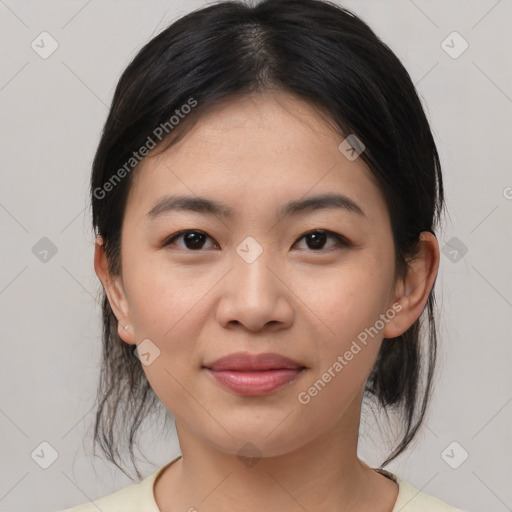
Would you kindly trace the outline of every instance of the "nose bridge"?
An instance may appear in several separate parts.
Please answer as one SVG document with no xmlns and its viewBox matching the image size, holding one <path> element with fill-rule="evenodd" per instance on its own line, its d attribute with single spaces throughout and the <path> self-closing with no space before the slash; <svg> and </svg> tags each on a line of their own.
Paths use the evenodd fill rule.
<svg viewBox="0 0 512 512">
<path fill-rule="evenodd" d="M 263 300 L 275 300 L 275 292 L 278 287 L 278 283 L 273 273 L 269 267 L 272 267 L 272 262 L 277 263 L 269 248 L 265 248 L 255 239 L 249 236 L 238 245 L 234 257 L 234 270 L 235 288 L 239 288 L 237 295 L 242 295 L 249 305 L 252 304 L 256 305 Z"/>
</svg>

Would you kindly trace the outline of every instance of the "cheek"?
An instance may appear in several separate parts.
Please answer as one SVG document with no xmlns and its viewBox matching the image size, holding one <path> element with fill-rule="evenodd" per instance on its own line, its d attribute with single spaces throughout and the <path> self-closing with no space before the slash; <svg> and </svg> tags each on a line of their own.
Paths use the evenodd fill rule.
<svg viewBox="0 0 512 512">
<path fill-rule="evenodd" d="M 203 298 L 206 292 L 200 279 L 191 279 L 187 272 L 178 272 L 170 267 L 143 259 L 133 259 L 126 276 L 127 289 L 129 294 L 130 312 L 138 342 L 148 338 L 159 348 L 159 355 L 151 364 L 142 367 L 151 386 L 161 401 L 170 412 L 179 416 L 180 409 L 176 410 L 176 404 L 190 403 L 190 396 L 186 390 L 191 389 L 190 378 L 195 368 L 199 369 L 200 361 L 196 342 L 201 336 L 203 309 L 206 303 Z"/>
<path fill-rule="evenodd" d="M 317 401 L 317 405 L 331 401 L 342 404 L 350 400 L 364 384 L 375 363 L 382 340 L 382 323 L 381 316 L 389 307 L 387 301 L 392 283 L 392 263 L 370 257 L 360 258 L 360 264 L 340 269 L 322 282 L 321 290 L 312 296 L 311 308 L 322 320 L 321 334 L 317 336 L 318 367 L 312 376 L 311 383 L 321 381 L 316 387 L 322 389 L 322 398 Z M 306 282 L 304 289 L 318 290 Z"/>
<path fill-rule="evenodd" d="M 377 280 L 375 274 L 365 266 L 364 270 L 347 272 L 340 271 L 336 277 L 325 281 L 322 292 L 311 296 L 311 308 L 322 321 L 316 336 L 316 352 L 319 358 L 309 378 L 301 389 L 302 396 L 298 397 L 299 403 L 306 405 L 311 414 L 327 423 L 335 421 L 343 415 L 346 409 L 361 392 L 368 377 L 375 363 L 382 339 L 381 330 L 372 330 L 385 308 L 385 298 L 387 290 L 383 283 Z"/>
<path fill-rule="evenodd" d="M 202 278 L 192 267 L 178 270 L 160 257 L 152 257 L 148 252 L 133 253 L 127 254 L 124 274 L 131 316 L 134 327 L 142 335 L 151 335 L 160 340 L 172 338 L 175 331 L 182 330 L 184 325 L 190 325 L 190 317 L 197 317 L 197 309 L 206 293 L 215 283 L 214 276 Z"/>
<path fill-rule="evenodd" d="M 390 292 L 391 282 L 389 278 L 391 270 L 386 270 L 384 262 L 379 266 L 363 261 L 360 266 L 340 269 L 332 273 L 319 281 L 318 276 L 307 278 L 302 287 L 306 296 L 305 301 L 323 322 L 325 332 L 331 335 L 325 338 L 328 346 L 329 340 L 334 338 L 347 340 L 356 336 L 365 329 L 375 324 L 381 314 L 388 308 L 387 299 Z"/>
</svg>

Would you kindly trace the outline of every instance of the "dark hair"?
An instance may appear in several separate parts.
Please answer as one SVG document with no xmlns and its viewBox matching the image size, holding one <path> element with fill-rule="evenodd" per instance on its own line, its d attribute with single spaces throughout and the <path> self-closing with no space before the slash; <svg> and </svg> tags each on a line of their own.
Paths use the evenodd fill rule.
<svg viewBox="0 0 512 512">
<path fill-rule="evenodd" d="M 125 205 L 139 159 L 134 153 L 151 142 L 164 148 L 185 133 L 207 108 L 224 100 L 249 93 L 279 90 L 302 97 L 323 112 L 345 136 L 353 133 L 367 148 L 360 156 L 369 167 L 385 198 L 390 215 L 395 250 L 396 276 L 404 277 L 408 260 L 417 254 L 419 235 L 423 230 L 434 233 L 433 227 L 439 221 L 444 202 L 441 168 L 435 143 L 418 95 L 408 73 L 399 60 L 365 23 L 348 10 L 330 2 L 318 0 L 265 0 L 253 6 L 238 2 L 221 2 L 193 12 L 179 19 L 148 42 L 133 59 L 120 78 L 94 160 L 91 182 L 92 218 L 96 233 L 102 235 L 111 273 L 115 276 L 121 273 L 120 240 Z M 381 468 L 405 450 L 415 436 L 424 418 L 431 394 L 436 359 L 437 339 L 434 315 L 435 296 L 432 288 L 425 310 L 428 316 L 428 343 L 422 348 L 420 330 L 424 314 L 401 336 L 384 340 L 365 388 L 365 398 L 370 397 L 388 413 L 387 409 L 399 415 L 404 434 Z M 117 322 L 103 289 L 103 354 L 94 437 L 107 458 L 127 474 L 120 465 L 119 443 L 127 440 L 119 428 L 130 424 L 127 437 L 131 460 L 139 477 L 133 451 L 136 433 L 142 421 L 159 401 L 149 384 L 131 345 L 121 340 L 117 332 Z"/>
</svg>

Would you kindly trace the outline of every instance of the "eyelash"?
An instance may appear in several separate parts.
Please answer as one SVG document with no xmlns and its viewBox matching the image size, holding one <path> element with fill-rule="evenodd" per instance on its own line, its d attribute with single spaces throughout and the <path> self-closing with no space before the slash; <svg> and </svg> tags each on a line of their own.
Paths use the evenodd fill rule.
<svg viewBox="0 0 512 512">
<path fill-rule="evenodd" d="M 310 252 L 330 252 L 337 249 L 349 247 L 353 244 L 350 241 L 341 235 L 328 230 L 320 229 L 316 229 L 307 232 L 301 235 L 294 244 L 311 234 L 325 234 L 328 238 L 330 237 L 337 240 L 337 245 L 329 249 L 319 249 L 317 250 L 311 249 Z M 188 233 L 197 233 L 207 236 L 205 237 L 212 238 L 208 234 L 200 230 L 188 229 L 176 233 L 165 239 L 161 244 L 161 248 L 167 247 L 173 243 L 177 239 Z M 184 250 L 190 252 L 201 252 L 202 249 L 193 250 L 185 248 Z"/>
</svg>

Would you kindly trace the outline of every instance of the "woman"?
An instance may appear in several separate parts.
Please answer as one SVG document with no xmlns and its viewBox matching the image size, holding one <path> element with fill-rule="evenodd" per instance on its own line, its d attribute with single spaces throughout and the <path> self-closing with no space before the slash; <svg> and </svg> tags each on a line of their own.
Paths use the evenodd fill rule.
<svg viewBox="0 0 512 512">
<path fill-rule="evenodd" d="M 95 269 L 103 285 L 104 352 L 95 436 L 108 459 L 121 467 L 118 447 L 127 433 L 132 462 L 135 431 L 155 405 L 162 404 L 174 419 L 182 454 L 143 481 L 94 502 L 67 510 L 77 512 L 205 510 L 355 511 L 458 511 L 444 502 L 420 492 L 402 478 L 382 468 L 406 449 L 421 425 L 431 393 L 437 343 L 434 315 L 434 285 L 439 264 L 439 248 L 434 231 L 444 203 L 440 163 L 430 128 L 409 75 L 392 51 L 356 15 L 331 3 L 315 0 L 266 0 L 252 7 L 232 1 L 212 5 L 179 19 L 145 45 L 124 72 L 118 85 L 93 165 L 91 197 L 96 234 Z M 363 398 L 394 414 L 402 424 L 401 436 L 381 468 L 373 468 L 358 458 L 357 447 Z"/>
</svg>

